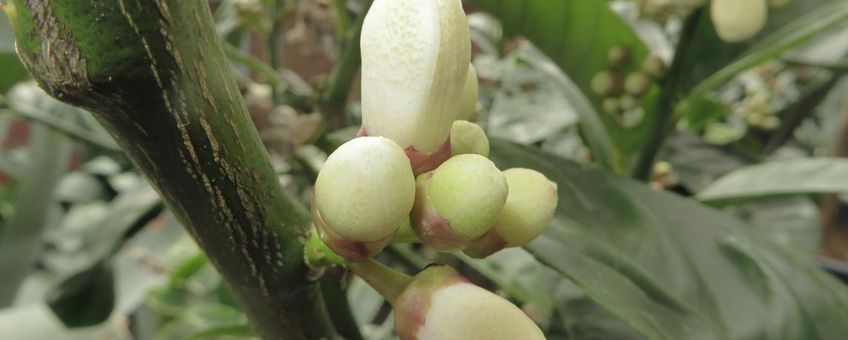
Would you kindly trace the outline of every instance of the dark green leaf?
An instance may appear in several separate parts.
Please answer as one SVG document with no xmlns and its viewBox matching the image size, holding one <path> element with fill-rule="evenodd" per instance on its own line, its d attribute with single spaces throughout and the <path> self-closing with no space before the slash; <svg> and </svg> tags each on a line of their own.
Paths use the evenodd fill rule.
<svg viewBox="0 0 848 340">
<path fill-rule="evenodd" d="M 92 267 L 69 278 L 61 283 L 48 298 L 47 303 L 59 319 L 69 328 L 76 328 L 97 325 L 108 319 L 115 305 L 115 288 L 114 275 L 111 265 L 107 262 L 100 262 Z"/>
<path fill-rule="evenodd" d="M 837 194 L 848 193 L 848 160 L 836 158 L 811 158 L 783 161 L 769 162 L 739 169 L 719 179 L 714 183 L 698 193 L 698 198 L 703 202 L 714 204 L 730 201 L 748 200 L 772 196 L 800 194 L 827 193 Z"/>
<path fill-rule="evenodd" d="M 0 93 L 4 93 L 17 83 L 27 78 L 28 74 L 22 63 L 21 63 L 16 54 L 12 53 L 0 52 Z"/>
<path fill-rule="evenodd" d="M 634 65 L 638 65 L 648 55 L 648 50 L 626 23 L 609 9 L 607 1 L 593 0 L 570 1 L 532 0 L 474 0 L 475 4 L 499 18 L 508 32 L 525 36 L 555 62 L 588 97 L 598 115 L 589 115 L 578 107 L 576 113 L 581 114 L 580 122 L 594 155 L 600 162 L 620 171 L 624 170 L 629 158 L 641 150 L 652 114 L 645 115 L 640 124 L 627 129 L 621 125 L 620 118 L 604 113 L 599 96 L 591 95 L 591 80 L 595 74 L 609 67 L 607 60 L 608 51 L 614 46 L 627 46 L 632 50 Z M 625 72 L 632 71 L 630 66 Z"/>
<path fill-rule="evenodd" d="M 648 339 L 707 339 L 720 338 L 743 339 L 838 339 L 848 332 L 848 290 L 818 268 L 812 257 L 802 256 L 772 243 L 758 230 L 734 218 L 672 194 L 654 192 L 647 186 L 535 150 L 494 140 L 492 156 L 501 169 L 527 167 L 541 171 L 558 184 L 560 201 L 550 230 L 527 247 L 538 259 L 574 282 L 591 298 Z"/>
</svg>

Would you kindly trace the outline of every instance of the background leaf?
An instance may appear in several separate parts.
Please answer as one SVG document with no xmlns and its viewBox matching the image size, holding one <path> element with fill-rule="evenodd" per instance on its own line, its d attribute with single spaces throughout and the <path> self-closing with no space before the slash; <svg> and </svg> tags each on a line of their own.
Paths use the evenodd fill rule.
<svg viewBox="0 0 848 340">
<path fill-rule="evenodd" d="M 628 46 L 632 51 L 636 66 L 649 54 L 648 49 L 625 22 L 610 10 L 606 1 L 594 0 L 571 1 L 555 0 L 474 0 L 475 4 L 500 19 L 506 32 L 524 36 L 532 42 L 562 69 L 565 73 L 585 94 L 598 114 L 593 117 L 581 117 L 581 126 L 593 151 L 604 164 L 603 157 L 610 157 L 613 169 L 624 171 L 630 158 L 641 150 L 652 117 L 649 113 L 634 127 L 626 128 L 621 125 L 619 118 L 602 112 L 601 98 L 591 94 L 591 79 L 598 72 L 608 68 L 607 55 L 610 48 L 617 46 Z M 612 140 L 613 150 L 603 150 L 605 140 Z"/>
<path fill-rule="evenodd" d="M 494 140 L 492 157 L 501 169 L 521 166 L 535 168 L 558 183 L 560 201 L 553 224 L 545 235 L 527 247 L 538 259 L 580 286 L 587 295 L 647 338 L 658 339 L 730 338 L 735 339 L 826 339 L 839 338 L 848 331 L 848 290 L 819 269 L 811 256 L 802 256 L 772 243 L 758 230 L 731 217 L 672 194 L 655 192 L 644 185 L 532 149 Z"/>
<path fill-rule="evenodd" d="M 848 160 L 836 158 L 809 158 L 801 159 L 768 162 L 739 169 L 719 179 L 697 194 L 697 198 L 703 202 L 714 204 L 730 201 L 748 200 L 772 196 L 823 193 L 839 194 L 848 192 Z"/>
</svg>

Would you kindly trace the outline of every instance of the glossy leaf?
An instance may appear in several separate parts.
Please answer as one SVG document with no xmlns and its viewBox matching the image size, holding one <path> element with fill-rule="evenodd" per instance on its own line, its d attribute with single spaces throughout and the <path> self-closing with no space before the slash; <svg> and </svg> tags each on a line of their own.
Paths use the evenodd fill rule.
<svg viewBox="0 0 848 340">
<path fill-rule="evenodd" d="M 56 288 L 48 298 L 47 304 L 67 328 L 76 328 L 96 325 L 108 319 L 115 305 L 115 289 L 114 274 L 110 264 L 106 262 L 101 262 L 88 270 L 78 273 L 64 281 Z"/>
<path fill-rule="evenodd" d="M 631 128 L 622 127 L 618 117 L 604 113 L 599 96 L 591 95 L 591 80 L 595 74 L 609 67 L 607 60 L 608 51 L 614 46 L 628 46 L 632 51 L 634 60 L 639 63 L 648 54 L 648 50 L 626 23 L 610 10 L 606 1 L 594 0 L 568 1 L 564 0 L 474 0 L 475 4 L 500 19 L 507 32 L 524 36 L 531 41 L 558 65 L 586 96 L 597 114 L 591 115 L 577 107 L 581 126 L 596 157 L 603 165 L 607 157 L 614 169 L 623 170 L 629 158 L 641 150 L 651 119 L 651 114 L 646 115 L 639 124 Z"/>
<path fill-rule="evenodd" d="M 529 167 L 542 172 L 558 184 L 560 199 L 555 218 L 548 232 L 527 247 L 539 260 L 574 282 L 591 298 L 648 339 L 709 339 L 720 338 L 743 339 L 838 339 L 848 331 L 848 290 L 818 268 L 812 257 L 805 257 L 776 245 L 766 238 L 762 232 L 732 217 L 672 194 L 655 192 L 645 185 L 614 176 L 604 171 L 558 158 L 528 147 L 522 147 L 495 140 L 492 155 L 500 168 Z"/>
<path fill-rule="evenodd" d="M 772 196 L 825 193 L 837 194 L 848 193 L 848 160 L 836 158 L 810 158 L 793 160 L 769 162 L 742 168 L 720 178 L 696 195 L 703 203 L 718 204 L 722 202 L 748 200 Z"/>
</svg>

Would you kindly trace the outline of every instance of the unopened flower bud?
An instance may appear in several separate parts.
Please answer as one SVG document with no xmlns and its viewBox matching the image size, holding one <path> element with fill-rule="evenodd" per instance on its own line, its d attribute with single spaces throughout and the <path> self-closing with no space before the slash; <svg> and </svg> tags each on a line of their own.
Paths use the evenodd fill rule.
<svg viewBox="0 0 848 340">
<path fill-rule="evenodd" d="M 508 192 L 507 182 L 504 176 L 489 159 L 479 155 L 465 154 L 451 158 L 434 171 L 418 176 L 415 203 L 412 214 L 412 226 L 423 243 L 437 250 L 448 251 L 460 250 L 474 240 L 488 232 L 495 223 L 506 200 Z"/>
<path fill-rule="evenodd" d="M 628 47 L 624 46 L 615 46 L 608 51 L 608 61 L 612 67 L 620 67 L 628 65 L 632 60 L 632 52 Z"/>
<path fill-rule="evenodd" d="M 604 97 L 608 97 L 615 96 L 621 93 L 622 85 L 621 75 L 611 70 L 604 70 L 595 74 L 592 79 L 590 85 L 594 94 Z"/>
<path fill-rule="evenodd" d="M 467 76 L 462 93 L 461 102 L 457 118 L 459 120 L 469 120 L 476 115 L 479 92 L 479 87 L 477 73 L 472 63 L 468 68 Z"/>
<path fill-rule="evenodd" d="M 612 114 L 621 113 L 623 110 L 619 99 L 617 98 L 605 98 L 602 102 L 602 106 L 605 111 Z"/>
<path fill-rule="evenodd" d="M 506 202 L 494 227 L 482 238 L 474 242 L 465 252 L 472 257 L 482 258 L 508 247 L 520 247 L 528 244 L 544 232 L 553 217 L 558 201 L 557 185 L 538 172 L 530 169 L 514 168 L 503 172 L 509 186 L 509 194 Z"/>
<path fill-rule="evenodd" d="M 640 101 L 631 95 L 627 94 L 623 95 L 619 98 L 619 104 L 622 110 L 628 111 L 636 108 L 640 106 Z"/>
<path fill-rule="evenodd" d="M 451 127 L 460 110 L 460 101 L 467 78 L 471 47 L 469 27 L 460 0 L 375 0 L 368 13 L 363 25 L 361 37 L 362 77 L 362 105 L 363 135 L 386 137 L 393 140 L 406 150 L 417 173 L 432 169 L 450 155 L 448 141 Z"/>
<path fill-rule="evenodd" d="M 518 307 L 501 297 L 469 282 L 451 267 L 442 265 L 435 265 L 429 267 L 417 275 L 392 303 L 395 314 L 395 329 L 401 340 L 544 340 L 545 336 L 536 324 Z"/>
<path fill-rule="evenodd" d="M 383 137 L 358 137 L 344 144 L 329 156 L 318 175 L 312 207 L 314 223 L 321 233 L 321 237 L 333 251 L 351 261 L 359 261 L 364 260 L 380 252 L 390 241 L 394 234 L 407 217 L 413 206 L 415 195 L 415 183 L 409 161 L 404 152 L 395 142 Z"/>
<path fill-rule="evenodd" d="M 485 157 L 489 157 L 490 146 L 488 138 L 483 130 L 479 125 L 466 121 L 459 120 L 454 122 L 450 137 L 451 149 L 452 155 L 469 154 L 477 154 Z"/>
<path fill-rule="evenodd" d="M 630 74 L 625 78 L 624 85 L 625 92 L 635 97 L 640 97 L 646 93 L 650 89 L 652 85 L 652 79 L 647 75 L 641 72 L 635 72 Z"/>
<path fill-rule="evenodd" d="M 656 80 L 661 78 L 665 76 L 666 70 L 666 64 L 662 59 L 657 56 L 652 55 L 645 59 L 642 65 L 642 71 L 649 76 Z"/>
<path fill-rule="evenodd" d="M 711 7 L 711 17 L 717 33 L 722 40 L 733 43 L 748 40 L 760 32 L 765 25 L 767 16 L 767 4 L 766 0 L 712 0 Z"/>
</svg>

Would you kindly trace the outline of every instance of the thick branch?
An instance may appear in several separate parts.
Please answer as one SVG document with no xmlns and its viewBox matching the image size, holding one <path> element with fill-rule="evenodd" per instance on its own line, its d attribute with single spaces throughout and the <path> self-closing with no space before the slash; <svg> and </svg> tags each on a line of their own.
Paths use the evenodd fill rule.
<svg viewBox="0 0 848 340">
<path fill-rule="evenodd" d="M 60 100 L 92 110 L 136 164 L 141 169 L 227 281 L 259 333 L 267 339 L 300 339 L 316 336 L 308 331 L 307 323 L 317 300 L 317 286 L 307 282 L 299 239 L 310 223 L 307 210 L 282 191 L 258 136 L 250 120 L 215 32 L 207 2 L 199 0 L 127 0 L 105 1 L 66 0 L 13 0 L 19 16 L 15 22 L 19 53 L 34 77 L 46 91 Z"/>
</svg>

